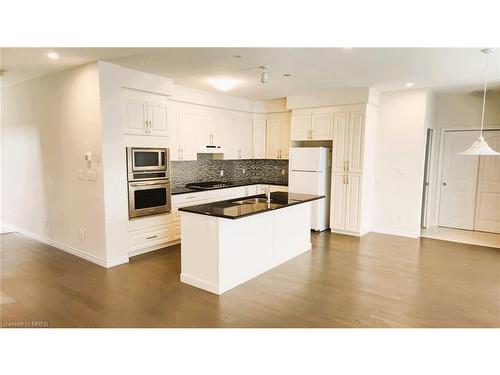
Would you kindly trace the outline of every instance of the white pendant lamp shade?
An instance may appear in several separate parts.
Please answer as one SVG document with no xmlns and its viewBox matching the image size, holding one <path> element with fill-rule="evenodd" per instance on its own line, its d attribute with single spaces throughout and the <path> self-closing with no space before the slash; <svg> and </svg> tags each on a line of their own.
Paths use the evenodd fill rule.
<svg viewBox="0 0 500 375">
<path fill-rule="evenodd" d="M 486 55 L 486 73 L 484 86 L 483 99 L 482 112 L 481 123 L 480 134 L 477 140 L 473 143 L 471 147 L 464 151 L 459 154 L 466 155 L 483 155 L 485 156 L 500 155 L 500 153 L 494 150 L 490 147 L 486 141 L 483 136 L 484 121 L 487 87 L 488 64 L 488 60 L 489 54 L 493 51 L 490 49 L 484 49 L 480 51 Z"/>
<path fill-rule="evenodd" d="M 496 155 L 500 155 L 500 153 L 492 149 L 485 140 L 483 136 L 481 134 L 478 139 L 473 143 L 471 147 L 464 151 L 459 154 L 464 155 L 482 155 L 487 156 Z"/>
</svg>

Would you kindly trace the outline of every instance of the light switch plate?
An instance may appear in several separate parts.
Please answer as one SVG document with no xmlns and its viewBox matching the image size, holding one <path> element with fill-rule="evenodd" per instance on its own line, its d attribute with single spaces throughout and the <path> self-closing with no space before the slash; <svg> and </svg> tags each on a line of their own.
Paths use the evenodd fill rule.
<svg viewBox="0 0 500 375">
<path fill-rule="evenodd" d="M 94 183 L 97 179 L 97 173 L 95 171 L 89 170 L 87 173 L 87 180 L 89 181 L 93 181 Z"/>
</svg>

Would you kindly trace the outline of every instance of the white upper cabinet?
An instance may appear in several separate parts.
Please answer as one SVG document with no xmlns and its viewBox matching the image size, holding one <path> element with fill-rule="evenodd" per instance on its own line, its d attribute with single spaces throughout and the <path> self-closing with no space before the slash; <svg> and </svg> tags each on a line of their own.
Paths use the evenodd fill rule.
<svg viewBox="0 0 500 375">
<path fill-rule="evenodd" d="M 311 124 L 311 115 L 293 115 L 292 118 L 292 123 L 291 136 L 292 140 L 310 140 Z"/>
<path fill-rule="evenodd" d="M 264 159 L 266 155 L 266 119 L 253 119 L 252 146 L 253 144 L 252 151 L 252 159 Z"/>
<path fill-rule="evenodd" d="M 237 120 L 237 126 L 239 150 L 239 159 L 252 159 L 252 130 L 253 128 L 252 123 L 252 119 L 248 117 L 239 117 Z"/>
<path fill-rule="evenodd" d="M 350 172 L 361 172 L 363 165 L 364 132 L 364 114 L 361 112 L 350 112 L 349 131 L 348 145 L 347 162 L 347 170 Z"/>
<path fill-rule="evenodd" d="M 311 139 L 316 140 L 331 140 L 333 131 L 333 114 L 313 114 L 311 117 Z"/>
<path fill-rule="evenodd" d="M 267 128 L 266 135 L 267 133 L 266 146 L 266 159 L 288 159 L 289 154 L 290 136 L 290 119 L 267 119 Z"/>
<path fill-rule="evenodd" d="M 152 135 L 167 136 L 167 111 L 166 100 L 165 103 L 157 102 L 148 102 L 148 112 L 149 130 L 149 134 Z"/>
<path fill-rule="evenodd" d="M 167 103 L 166 99 L 158 95 L 136 93 L 128 89 L 123 101 L 124 105 L 124 134 L 137 135 L 144 135 L 167 136 Z"/>
<path fill-rule="evenodd" d="M 292 118 L 291 140 L 295 141 L 308 140 L 332 140 L 333 124 L 333 115 L 330 113 L 319 113 L 317 114 L 294 114 Z"/>
<path fill-rule="evenodd" d="M 125 125 L 124 132 L 127 134 L 138 134 L 142 135 L 146 134 L 148 114 L 147 111 L 147 103 L 148 102 L 134 99 L 125 98 Z"/>
<path fill-rule="evenodd" d="M 334 172 L 346 172 L 346 167 L 348 138 L 349 116 L 349 112 L 334 113 L 333 143 L 333 168 Z"/>
<path fill-rule="evenodd" d="M 167 118 L 167 134 L 169 138 L 170 159 L 175 161 L 179 160 L 180 156 L 179 121 L 179 112 L 176 110 L 169 110 Z"/>
<path fill-rule="evenodd" d="M 245 117 L 237 115 L 232 115 L 231 120 L 226 126 L 227 141 L 224 150 L 224 159 L 251 159 L 252 157 L 253 128 L 252 119 L 249 117 Z"/>
<path fill-rule="evenodd" d="M 281 121 L 280 132 L 280 151 L 279 158 L 282 159 L 288 159 L 289 157 L 290 140 L 291 122 L 289 119 L 282 119 Z"/>
<path fill-rule="evenodd" d="M 198 139 L 197 135 L 204 129 L 205 121 L 205 117 L 196 112 L 181 112 L 179 115 L 179 147 L 180 145 L 179 156 L 179 160 L 197 160 L 198 143 Z"/>
<path fill-rule="evenodd" d="M 266 143 L 266 159 L 279 159 L 279 152 L 281 145 L 281 120 L 277 119 L 278 120 L 267 120 L 267 128 L 266 132 L 267 136 Z"/>
<path fill-rule="evenodd" d="M 334 145 L 333 160 L 334 171 L 339 172 L 362 172 L 364 139 L 364 116 L 363 112 L 340 112 L 334 114 L 333 141 Z"/>
</svg>

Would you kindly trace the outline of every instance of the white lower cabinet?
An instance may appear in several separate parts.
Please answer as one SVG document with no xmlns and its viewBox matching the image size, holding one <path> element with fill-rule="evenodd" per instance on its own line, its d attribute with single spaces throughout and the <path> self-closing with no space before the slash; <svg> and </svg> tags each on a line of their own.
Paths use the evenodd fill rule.
<svg viewBox="0 0 500 375">
<path fill-rule="evenodd" d="M 330 226 L 332 231 L 345 232 L 349 232 L 356 234 L 360 232 L 361 212 L 361 187 L 362 175 L 355 173 L 332 173 L 331 204 Z"/>
</svg>

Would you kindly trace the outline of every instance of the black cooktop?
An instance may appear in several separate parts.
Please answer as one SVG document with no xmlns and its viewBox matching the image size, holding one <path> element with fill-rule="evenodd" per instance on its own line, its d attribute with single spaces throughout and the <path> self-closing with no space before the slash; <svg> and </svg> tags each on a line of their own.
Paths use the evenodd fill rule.
<svg viewBox="0 0 500 375">
<path fill-rule="evenodd" d="M 218 189 L 223 187 L 235 185 L 231 182 L 210 181 L 207 182 L 191 183 L 185 185 L 186 187 L 187 188 L 197 190 L 203 190 Z"/>
</svg>

